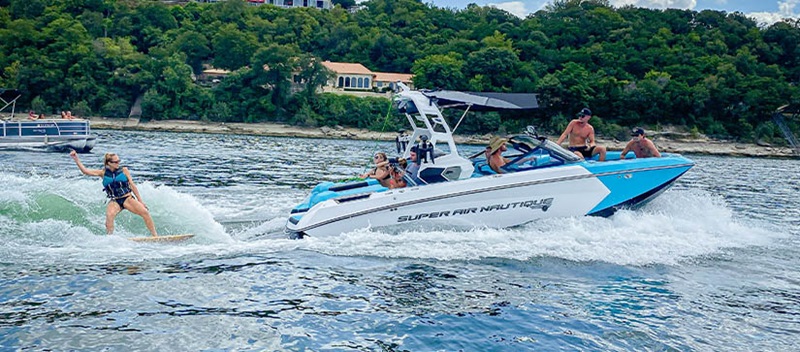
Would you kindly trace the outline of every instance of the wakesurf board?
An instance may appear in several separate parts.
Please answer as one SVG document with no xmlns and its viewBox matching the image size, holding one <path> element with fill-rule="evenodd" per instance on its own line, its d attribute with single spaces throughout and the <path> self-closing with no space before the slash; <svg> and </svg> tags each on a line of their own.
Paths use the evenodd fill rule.
<svg viewBox="0 0 800 352">
<path fill-rule="evenodd" d="M 156 236 L 138 237 L 128 238 L 129 240 L 137 242 L 144 242 L 148 243 L 153 242 L 178 242 L 187 240 L 195 236 L 192 234 L 180 234 L 176 235 Z"/>
</svg>

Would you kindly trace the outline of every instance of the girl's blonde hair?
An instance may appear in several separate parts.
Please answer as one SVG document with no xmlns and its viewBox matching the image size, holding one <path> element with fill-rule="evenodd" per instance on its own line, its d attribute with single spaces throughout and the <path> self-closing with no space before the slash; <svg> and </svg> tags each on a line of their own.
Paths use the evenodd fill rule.
<svg viewBox="0 0 800 352">
<path fill-rule="evenodd" d="M 108 163 L 112 158 L 113 157 L 117 155 L 114 153 L 105 153 L 104 156 L 104 165 L 107 165 Z"/>
</svg>

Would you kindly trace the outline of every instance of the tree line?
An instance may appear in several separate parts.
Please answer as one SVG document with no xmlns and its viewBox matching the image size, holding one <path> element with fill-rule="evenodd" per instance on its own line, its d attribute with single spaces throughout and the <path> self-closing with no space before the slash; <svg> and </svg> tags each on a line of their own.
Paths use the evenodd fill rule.
<svg viewBox="0 0 800 352">
<path fill-rule="evenodd" d="M 389 100 L 320 93 L 317 89 L 330 77 L 319 61 L 359 62 L 376 71 L 413 73 L 417 88 L 538 93 L 541 109 L 523 115 L 487 113 L 466 120 L 458 130 L 462 133 L 506 133 L 531 123 L 559 133 L 579 109 L 589 106 L 597 117 L 591 121 L 600 134 L 621 138 L 631 126 L 645 126 L 655 130 L 667 125 L 683 126 L 688 131 L 720 137 L 781 143 L 783 137 L 769 118 L 780 105 L 800 101 L 800 21 L 794 18 L 763 27 L 741 13 L 613 7 L 605 0 L 559 0 L 523 20 L 497 8 L 470 5 L 460 10 L 434 7 L 419 0 L 371 0 L 360 4 L 360 11 L 351 12 L 340 5 L 354 5 L 354 1 L 336 1 L 333 10 L 305 8 L 285 9 L 270 5 L 252 6 L 241 0 L 232 0 L 211 4 L 191 2 L 179 5 L 143 0 L 0 0 L 0 86 L 23 90 L 20 105 L 48 113 L 69 109 L 80 115 L 126 117 L 138 98 L 144 119 L 182 119 L 240 122 L 280 122 L 306 126 L 341 125 L 375 129 L 394 129 L 404 126 L 399 116 L 388 116 Z M 195 83 L 205 64 L 232 71 L 219 84 L 208 86 Z M 797 121 L 789 121 L 796 132 L 800 128 Z"/>
</svg>

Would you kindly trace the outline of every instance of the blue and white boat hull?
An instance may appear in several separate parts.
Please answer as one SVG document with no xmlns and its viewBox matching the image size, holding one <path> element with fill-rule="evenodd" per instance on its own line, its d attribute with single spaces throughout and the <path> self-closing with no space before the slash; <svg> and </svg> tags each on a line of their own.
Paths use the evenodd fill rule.
<svg viewBox="0 0 800 352">
<path fill-rule="evenodd" d="M 287 231 L 304 235 L 317 236 L 334 235 L 368 227 L 374 228 L 404 226 L 458 227 L 463 228 L 483 227 L 502 228 L 517 226 L 544 218 L 591 215 L 608 216 L 620 208 L 641 205 L 665 190 L 694 164 L 690 161 L 678 155 L 648 160 L 644 159 L 601 162 L 588 161 L 566 166 L 533 170 L 524 172 L 494 175 L 436 184 L 337 197 L 320 202 L 304 212 L 293 214 L 287 224 Z"/>
</svg>

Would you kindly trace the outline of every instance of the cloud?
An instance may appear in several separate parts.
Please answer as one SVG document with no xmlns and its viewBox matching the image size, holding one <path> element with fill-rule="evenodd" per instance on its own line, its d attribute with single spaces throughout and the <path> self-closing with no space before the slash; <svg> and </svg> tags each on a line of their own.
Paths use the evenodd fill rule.
<svg viewBox="0 0 800 352">
<path fill-rule="evenodd" d="M 747 16 L 754 19 L 758 23 L 769 25 L 787 18 L 796 18 L 800 17 L 797 10 L 800 5 L 800 0 L 786 0 L 777 2 L 778 12 L 759 12 L 743 13 Z M 610 4 L 615 7 L 621 7 L 629 5 L 646 8 L 661 9 L 669 8 L 695 10 L 697 5 L 697 0 L 610 0 Z M 715 0 L 720 4 L 726 4 L 728 0 Z"/>
<path fill-rule="evenodd" d="M 783 19 L 788 18 L 800 18 L 800 0 L 751 0 L 754 1 L 777 2 L 778 12 L 742 12 L 747 16 L 752 18 L 761 24 L 770 25 Z M 700 11 L 697 7 L 698 0 L 609 0 L 609 4 L 617 8 L 628 6 L 633 6 L 642 8 L 661 9 L 680 9 Z M 519 0 L 491 3 L 487 3 L 486 6 L 492 6 L 506 11 L 518 17 L 523 18 L 536 11 L 541 10 L 554 0 Z M 729 0 L 711 0 L 722 5 L 727 4 Z M 529 9 L 526 7 L 531 6 L 536 7 L 538 4 L 539 8 Z M 726 12 L 732 12 L 737 10 L 729 10 Z"/>
<path fill-rule="evenodd" d="M 494 3 L 490 3 L 486 6 L 491 6 L 500 9 L 504 10 L 516 16 L 521 18 L 525 18 L 530 12 L 526 8 L 525 4 L 521 1 L 510 1 L 512 2 Z"/>
<path fill-rule="evenodd" d="M 796 18 L 800 17 L 796 9 L 800 4 L 800 0 L 788 0 L 784 1 L 779 1 L 778 4 L 779 11 L 777 13 L 761 12 L 747 13 L 746 15 L 754 19 L 759 23 L 769 25 L 773 24 L 787 18 Z"/>
<path fill-rule="evenodd" d="M 799 4 L 800 6 L 800 0 L 788 0 L 786 1 L 780 1 L 778 2 L 779 12 L 780 14 L 787 15 L 797 16 L 798 15 L 795 11 L 795 9 Z"/>
</svg>

